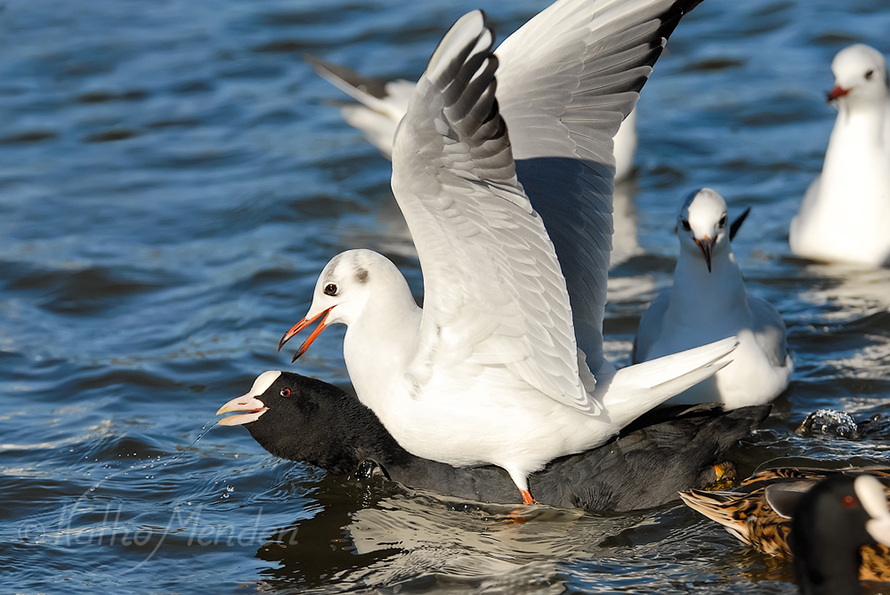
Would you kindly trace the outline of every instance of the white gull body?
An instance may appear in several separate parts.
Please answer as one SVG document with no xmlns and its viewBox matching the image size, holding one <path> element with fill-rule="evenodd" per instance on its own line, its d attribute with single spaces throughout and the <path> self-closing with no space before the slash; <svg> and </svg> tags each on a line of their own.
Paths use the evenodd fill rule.
<svg viewBox="0 0 890 595">
<path fill-rule="evenodd" d="M 341 106 L 341 114 L 346 122 L 363 133 L 366 139 L 378 149 L 385 158 L 392 159 L 393 145 L 396 128 L 405 114 L 416 84 L 403 78 L 385 82 L 364 76 L 343 66 L 331 63 L 313 56 L 307 56 L 306 60 L 319 75 L 360 103 Z M 637 112 L 635 108 L 623 121 L 614 137 L 615 180 L 619 181 L 628 178 L 633 169 L 633 162 L 638 143 L 636 129 Z M 503 60 L 505 48 L 500 47 L 495 54 Z"/>
<path fill-rule="evenodd" d="M 671 399 L 668 403 L 722 403 L 728 409 L 770 402 L 788 386 L 794 365 L 788 350 L 784 322 L 774 306 L 764 299 L 747 294 L 743 278 L 732 251 L 727 221 L 727 208 L 724 199 L 712 189 L 705 188 L 691 194 L 679 211 L 677 224 L 680 252 L 675 271 L 672 288 L 661 294 L 651 305 L 641 320 L 634 346 L 633 362 L 643 362 L 735 335 L 740 340 L 731 363 L 707 380 Z"/>
<path fill-rule="evenodd" d="M 790 249 L 796 255 L 821 261 L 854 263 L 872 266 L 890 265 L 890 142 L 890 85 L 884 56 L 869 46 L 858 44 L 845 48 L 836 55 L 831 65 L 836 84 L 829 94 L 829 100 L 839 111 L 831 134 L 821 174 L 808 188 L 798 214 L 791 222 L 789 233 Z"/>
<path fill-rule="evenodd" d="M 732 339 L 617 372 L 603 357 L 602 332 L 611 231 L 612 136 L 635 100 L 683 7 L 673 0 L 560 0 L 528 23 L 502 44 L 504 60 L 492 56 L 493 35 L 478 10 L 462 17 L 441 41 L 417 87 L 395 137 L 392 188 L 414 239 L 424 277 L 424 308 L 418 308 L 403 276 L 387 258 L 368 250 L 351 250 L 335 256 L 320 273 L 307 316 L 283 336 L 281 345 L 318 317 L 323 320 L 294 356 L 301 355 L 326 324 L 347 324 L 343 356 L 357 394 L 405 449 L 416 455 L 458 466 L 494 464 L 506 469 L 529 503 L 527 476 L 554 458 L 600 445 L 641 414 L 714 373 L 737 343 Z"/>
</svg>

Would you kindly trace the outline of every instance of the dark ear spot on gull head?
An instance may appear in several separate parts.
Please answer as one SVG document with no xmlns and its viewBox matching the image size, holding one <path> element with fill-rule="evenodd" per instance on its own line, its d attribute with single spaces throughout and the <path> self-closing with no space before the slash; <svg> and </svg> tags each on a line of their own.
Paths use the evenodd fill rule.
<svg viewBox="0 0 890 595">
<path fill-rule="evenodd" d="M 369 273 L 367 269 L 361 266 L 357 271 L 356 276 L 357 280 L 361 283 L 367 283 L 369 277 Z"/>
</svg>

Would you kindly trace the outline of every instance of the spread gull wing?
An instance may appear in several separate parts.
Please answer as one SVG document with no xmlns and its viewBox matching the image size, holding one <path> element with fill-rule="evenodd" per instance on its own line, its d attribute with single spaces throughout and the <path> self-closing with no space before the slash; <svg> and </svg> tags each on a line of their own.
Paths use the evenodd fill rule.
<svg viewBox="0 0 890 595">
<path fill-rule="evenodd" d="M 498 96 L 501 112 L 509 124 L 517 175 L 535 210 L 542 216 L 554 245 L 567 283 L 578 346 L 586 355 L 590 370 L 596 373 L 604 366 L 602 325 L 606 300 L 607 273 L 611 248 L 614 163 L 612 139 L 624 118 L 629 114 L 665 43 L 682 15 L 698 4 L 700 0 L 572 0 L 556 3 L 536 16 L 499 47 Z"/>
<path fill-rule="evenodd" d="M 517 180 L 509 136 L 495 99 L 497 59 L 491 52 L 494 39 L 480 10 L 463 16 L 441 41 L 420 81 L 395 136 L 392 188 L 414 239 L 424 276 L 425 296 L 419 348 L 409 374 L 422 386 L 437 368 L 469 371 L 481 363 L 490 370 L 502 368 L 557 401 L 596 414 L 599 409 L 581 385 L 576 357 L 577 351 L 568 296 L 556 254 L 542 222 Z"/>
</svg>

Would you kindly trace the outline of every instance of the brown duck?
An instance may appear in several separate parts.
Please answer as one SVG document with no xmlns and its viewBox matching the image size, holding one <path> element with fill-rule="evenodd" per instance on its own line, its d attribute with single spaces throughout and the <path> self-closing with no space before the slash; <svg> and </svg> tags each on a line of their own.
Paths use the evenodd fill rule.
<svg viewBox="0 0 890 595">
<path fill-rule="evenodd" d="M 881 479 L 885 486 L 885 492 L 890 498 L 890 467 L 875 467 L 834 470 L 786 467 L 760 471 L 746 480 L 734 491 L 709 491 L 694 489 L 679 493 L 682 499 L 691 508 L 724 526 L 727 531 L 745 543 L 764 553 L 781 558 L 792 559 L 792 554 L 789 539 L 791 528 L 791 513 L 801 496 L 818 482 L 832 475 L 856 475 L 867 473 Z M 860 580 L 890 582 L 890 547 L 879 544 L 861 547 Z"/>
</svg>

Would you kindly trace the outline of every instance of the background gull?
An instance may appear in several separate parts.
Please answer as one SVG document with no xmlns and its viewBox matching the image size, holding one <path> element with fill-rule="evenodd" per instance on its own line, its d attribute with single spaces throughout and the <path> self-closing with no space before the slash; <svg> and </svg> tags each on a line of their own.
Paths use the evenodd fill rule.
<svg viewBox="0 0 890 595">
<path fill-rule="evenodd" d="M 835 85 L 828 94 L 828 100 L 838 111 L 825 156 L 822 172 L 808 188 L 797 216 L 791 221 L 789 233 L 790 249 L 796 255 L 817 260 L 836 261 L 878 266 L 890 264 L 890 141 L 890 83 L 884 55 L 865 44 L 855 44 L 844 49 L 835 56 L 831 66 L 835 79 Z"/>
<path fill-rule="evenodd" d="M 634 345 L 633 362 L 643 362 L 733 335 L 739 338 L 739 346 L 733 356 L 733 362 L 712 377 L 672 399 L 672 403 L 694 403 L 721 402 L 728 408 L 767 403 L 780 394 L 788 385 L 794 365 L 788 351 L 785 324 L 774 306 L 764 299 L 748 294 L 731 246 L 732 233 L 727 224 L 727 208 L 724 199 L 712 189 L 705 188 L 690 194 L 681 207 L 677 219 L 677 232 L 680 248 L 672 286 L 653 302 L 641 320 Z"/>
</svg>

